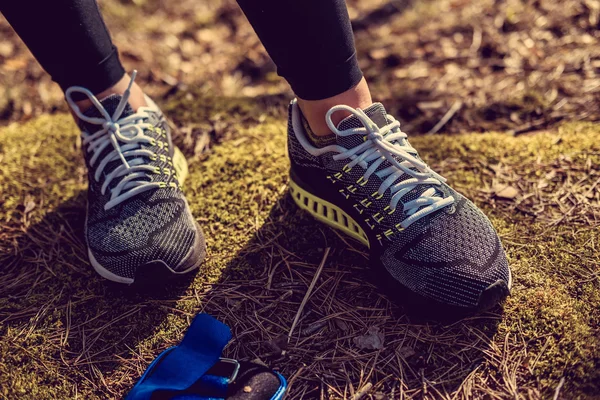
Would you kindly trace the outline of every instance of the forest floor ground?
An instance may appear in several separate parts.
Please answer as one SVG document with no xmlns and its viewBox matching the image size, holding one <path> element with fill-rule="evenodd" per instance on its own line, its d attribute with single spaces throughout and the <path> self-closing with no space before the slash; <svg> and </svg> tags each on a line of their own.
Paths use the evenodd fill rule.
<svg viewBox="0 0 600 400">
<path fill-rule="evenodd" d="M 234 2 L 107 1 L 100 2 L 127 67 L 140 70 L 140 80 L 178 127 L 175 140 L 190 162 L 190 174 L 184 188 L 194 215 L 207 234 L 209 253 L 201 272 L 153 294 L 135 291 L 105 283 L 88 265 L 83 235 L 86 195 L 86 177 L 77 130 L 63 104 L 61 95 L 3 21 L 0 27 L 0 83 L 6 92 L 0 99 L 0 271 L 0 398 L 121 398 L 159 352 L 179 341 L 196 312 L 208 312 L 228 324 L 235 335 L 225 354 L 241 359 L 260 360 L 280 370 L 290 380 L 290 399 L 353 398 L 541 398 L 588 398 L 600 393 L 600 255 L 600 149 L 598 120 L 600 116 L 599 2 L 595 1 L 392 1 L 349 1 L 361 62 L 375 97 L 400 119 L 422 157 L 488 214 L 501 237 L 514 275 L 514 290 L 503 306 L 482 315 L 453 322 L 418 321 L 400 304 L 391 303 L 371 281 L 365 248 L 298 211 L 287 194 L 286 105 L 290 96 Z M 327 247 L 331 250 L 289 343 L 288 332 Z M 383 341 L 372 350 L 360 345 L 371 334 Z M 433 130 L 449 114 L 449 122 Z"/>
</svg>

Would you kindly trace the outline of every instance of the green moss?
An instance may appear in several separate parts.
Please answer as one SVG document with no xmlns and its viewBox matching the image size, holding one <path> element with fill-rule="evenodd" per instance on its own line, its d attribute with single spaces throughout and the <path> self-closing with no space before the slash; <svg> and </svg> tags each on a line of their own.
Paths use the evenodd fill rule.
<svg viewBox="0 0 600 400">
<path fill-rule="evenodd" d="M 83 178 L 84 166 L 79 153 L 76 129 L 70 117 L 64 115 L 55 117 L 43 116 L 23 126 L 15 124 L 3 129 L 0 153 L 2 168 L 0 168 L 0 209 L 2 213 L 2 220 L 6 221 L 23 218 L 23 213 L 19 211 L 19 206 L 26 206 L 26 202 L 33 201 L 34 208 L 28 213 L 29 218 L 34 220 L 73 196 L 84 188 L 85 182 Z"/>
<path fill-rule="evenodd" d="M 13 125 L 0 130 L 0 215 L 2 244 L 0 258 L 3 271 L 0 281 L 0 394 L 9 398 L 100 398 L 120 397 L 159 351 L 178 341 L 194 314 L 206 308 L 229 322 L 239 335 L 253 335 L 245 330 L 256 315 L 239 314 L 234 322 L 225 308 L 235 307 L 232 299 L 211 297 L 211 285 L 243 279 L 265 286 L 265 268 L 290 259 L 318 263 L 324 238 L 335 250 L 330 262 L 340 266 L 340 273 L 365 266 L 363 261 L 329 230 L 314 223 L 282 198 L 286 190 L 288 162 L 285 149 L 284 100 L 212 99 L 203 96 L 182 94 L 165 107 L 180 126 L 188 124 L 214 129 L 216 120 L 230 126 L 203 162 L 193 160 L 185 189 L 192 211 L 208 236 L 209 255 L 202 271 L 188 281 L 152 297 L 103 283 L 87 265 L 82 233 L 85 202 L 85 172 L 77 142 L 77 132 L 68 115 L 42 117 L 22 125 Z M 515 286 L 489 349 L 484 352 L 466 352 L 479 335 L 466 321 L 450 328 L 406 325 L 415 349 L 422 349 L 432 366 L 423 370 L 433 386 L 439 377 L 439 390 L 455 390 L 462 379 L 476 379 L 480 394 L 488 390 L 508 397 L 514 389 L 549 397 L 562 377 L 566 379 L 564 391 L 577 398 L 599 391 L 599 361 L 600 291 L 597 273 L 599 258 L 591 244 L 598 243 L 599 233 L 572 219 L 552 227 L 542 219 L 551 207 L 534 216 L 515 207 L 515 202 L 500 201 L 489 194 L 497 165 L 516 182 L 526 181 L 569 165 L 600 165 L 597 127 L 591 124 L 564 124 L 558 132 L 519 137 L 496 133 L 476 135 L 415 137 L 412 142 L 426 160 L 486 210 L 502 237 L 515 275 Z M 465 369 L 481 361 L 485 361 L 472 377 L 448 375 L 459 362 Z M 231 344 L 234 355 L 249 347 L 248 355 L 254 357 L 258 343 L 242 339 Z M 389 332 L 398 328 L 397 315 L 377 314 Z M 292 356 L 280 365 L 288 377 L 298 371 L 299 365 Z M 591 171 L 584 168 L 572 168 L 568 180 L 578 181 Z M 408 388 L 420 389 L 422 381 L 408 374 L 403 378 Z M 392 361 L 377 366 L 385 376 L 391 374 Z M 413 358 L 406 364 L 417 372 L 424 361 Z M 267 328 L 269 337 L 287 332 L 276 326 Z M 349 368 L 353 385 L 360 383 L 359 371 Z M 549 183 L 551 191 L 567 182 L 558 179 Z M 289 271 L 276 278 L 286 282 L 295 276 Z M 381 302 L 371 305 L 371 310 L 389 310 Z M 448 347 L 444 342 L 455 336 L 462 339 Z M 486 326 L 481 332 L 492 335 L 494 331 Z M 315 357 L 309 361 L 317 364 L 325 357 Z M 335 296 L 350 295 L 341 288 Z M 327 382 L 337 388 L 341 383 L 334 380 Z M 334 338 L 342 349 L 346 342 Z M 176 139 L 186 147 L 183 135 Z M 290 306 L 295 311 L 301 298 Z M 316 341 L 303 346 L 321 346 Z"/>
</svg>

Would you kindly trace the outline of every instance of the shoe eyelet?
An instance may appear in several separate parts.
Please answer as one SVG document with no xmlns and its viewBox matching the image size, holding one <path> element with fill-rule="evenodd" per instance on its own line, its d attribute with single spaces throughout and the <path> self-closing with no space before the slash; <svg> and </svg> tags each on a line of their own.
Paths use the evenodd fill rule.
<svg viewBox="0 0 600 400">
<path fill-rule="evenodd" d="M 360 201 L 360 204 L 364 206 L 365 208 L 369 208 L 372 203 L 371 201 L 370 201 L 366 198 L 364 198 L 364 199 Z"/>
<path fill-rule="evenodd" d="M 345 193 L 344 189 L 340 189 L 339 192 L 340 194 L 341 192 L 341 195 L 347 199 L 349 199 L 350 195 Z"/>
</svg>

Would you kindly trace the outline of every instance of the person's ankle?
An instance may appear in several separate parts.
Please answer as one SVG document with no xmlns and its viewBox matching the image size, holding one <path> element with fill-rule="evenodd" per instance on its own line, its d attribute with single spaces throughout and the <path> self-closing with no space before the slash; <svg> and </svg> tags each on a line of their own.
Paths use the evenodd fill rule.
<svg viewBox="0 0 600 400">
<path fill-rule="evenodd" d="M 100 100 L 101 100 L 113 94 L 123 95 L 129 85 L 131 78 L 128 74 L 125 74 L 115 85 L 95 95 Z M 137 109 L 148 105 L 146 101 L 144 93 L 140 87 L 134 82 L 130 90 L 130 96 L 128 101 L 133 110 L 137 112 Z M 88 98 L 75 102 L 75 105 L 83 112 L 90 108 L 92 106 L 92 102 Z"/>
<path fill-rule="evenodd" d="M 298 104 L 304 116 L 308 122 L 313 133 L 318 136 L 330 135 L 332 133 L 327 125 L 325 118 L 326 114 L 333 106 L 343 104 L 351 107 L 364 109 L 371 105 L 372 101 L 369 89 L 364 77 L 356 86 L 338 95 L 322 100 L 304 100 L 298 97 Z M 342 112 L 337 112 L 332 115 L 332 122 L 336 125 L 349 114 Z"/>
</svg>

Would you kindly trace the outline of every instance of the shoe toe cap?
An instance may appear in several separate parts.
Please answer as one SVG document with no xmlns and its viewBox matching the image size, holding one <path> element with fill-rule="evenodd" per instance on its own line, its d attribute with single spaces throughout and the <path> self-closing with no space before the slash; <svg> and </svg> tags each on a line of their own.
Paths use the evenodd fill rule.
<svg viewBox="0 0 600 400">
<path fill-rule="evenodd" d="M 416 293 L 440 303 L 461 308 L 482 310 L 491 308 L 509 294 L 511 278 L 508 262 L 498 236 L 488 218 L 471 202 L 461 197 L 457 203 L 454 210 L 435 219 L 429 225 L 401 247 L 388 252 L 384 256 L 389 271 L 405 286 Z"/>
<path fill-rule="evenodd" d="M 169 217 L 150 223 L 138 222 L 134 224 L 126 219 L 121 219 L 114 221 L 102 221 L 89 226 L 88 235 L 88 242 L 90 250 L 99 266 L 115 275 L 128 279 L 135 279 L 142 270 L 148 276 L 150 270 L 164 269 L 176 274 L 182 272 L 186 272 L 199 264 L 197 260 L 203 258 L 205 253 L 204 237 L 201 230 L 194 221 L 188 210 L 184 206 L 179 212 L 170 213 Z"/>
</svg>

